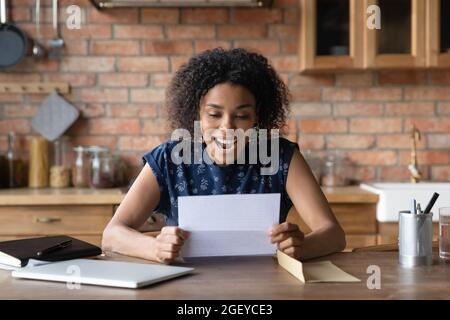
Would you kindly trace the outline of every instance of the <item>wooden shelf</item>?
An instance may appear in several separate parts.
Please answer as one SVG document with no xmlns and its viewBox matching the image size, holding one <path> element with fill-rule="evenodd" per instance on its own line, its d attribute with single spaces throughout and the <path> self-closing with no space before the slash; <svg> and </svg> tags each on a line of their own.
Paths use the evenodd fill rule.
<svg viewBox="0 0 450 320">
<path fill-rule="evenodd" d="M 216 0 L 212 1 L 208 0 L 184 1 L 174 0 L 175 1 L 167 0 L 162 1 L 158 0 L 89 0 L 97 9 L 110 9 L 115 8 L 136 7 L 140 8 L 145 7 L 267 7 L 272 5 L 273 0 L 222 0 L 224 1 Z"/>
<path fill-rule="evenodd" d="M 24 83 L 0 83 L 0 93 L 33 93 L 42 94 L 51 93 L 56 90 L 58 92 L 62 94 L 66 94 L 70 92 L 70 87 L 68 83 L 52 83 L 48 82 Z"/>
</svg>

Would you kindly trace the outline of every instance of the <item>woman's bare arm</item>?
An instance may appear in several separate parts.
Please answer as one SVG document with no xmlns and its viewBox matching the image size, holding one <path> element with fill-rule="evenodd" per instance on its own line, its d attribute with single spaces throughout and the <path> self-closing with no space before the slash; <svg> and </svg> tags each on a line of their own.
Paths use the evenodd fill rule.
<svg viewBox="0 0 450 320">
<path fill-rule="evenodd" d="M 312 231 L 310 234 L 306 235 L 300 247 L 300 259 L 306 259 L 324 255 L 335 252 L 341 251 L 346 247 L 345 235 L 343 230 L 334 216 L 322 191 L 315 179 L 309 167 L 298 149 L 296 149 L 290 162 L 286 189 L 296 209 L 304 221 Z"/>
<path fill-rule="evenodd" d="M 145 259 L 163 262 L 170 262 L 176 257 L 186 235 L 180 228 L 174 227 L 167 227 L 163 228 L 161 235 L 156 238 L 145 235 L 138 231 L 150 215 L 159 202 L 160 194 L 158 183 L 148 164 L 146 164 L 138 176 L 118 208 L 113 217 L 103 232 L 102 247 L 104 251 L 111 251 L 127 255 Z"/>
</svg>

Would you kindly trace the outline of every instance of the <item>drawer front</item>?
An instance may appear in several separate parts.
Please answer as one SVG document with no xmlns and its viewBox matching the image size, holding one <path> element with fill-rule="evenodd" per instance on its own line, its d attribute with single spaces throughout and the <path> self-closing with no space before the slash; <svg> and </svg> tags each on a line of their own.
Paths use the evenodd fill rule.
<svg viewBox="0 0 450 320">
<path fill-rule="evenodd" d="M 0 236 L 15 235 L 49 235 L 68 234 L 101 235 L 106 225 L 112 217 L 113 209 L 113 205 L 75 206 L 61 206 L 24 206 L 0 207 Z"/>
<path fill-rule="evenodd" d="M 379 223 L 378 228 L 379 232 L 377 240 L 377 244 L 387 244 L 398 243 L 398 223 Z M 438 240 L 439 234 L 439 223 L 435 222 L 433 222 L 433 241 L 434 241 Z"/>
<path fill-rule="evenodd" d="M 331 208 L 337 219 L 346 233 L 353 234 L 364 234 L 377 233 L 376 208 L 376 204 L 332 204 Z"/>
<path fill-rule="evenodd" d="M 347 203 L 345 204 L 331 204 L 331 208 L 336 218 L 344 230 L 346 234 L 376 234 L 377 232 L 376 209 L 375 204 L 365 204 L 361 203 L 353 204 Z M 292 207 L 288 214 L 287 221 L 299 225 L 301 230 L 305 233 L 311 232 L 310 228 L 305 224 L 294 207 Z"/>
</svg>

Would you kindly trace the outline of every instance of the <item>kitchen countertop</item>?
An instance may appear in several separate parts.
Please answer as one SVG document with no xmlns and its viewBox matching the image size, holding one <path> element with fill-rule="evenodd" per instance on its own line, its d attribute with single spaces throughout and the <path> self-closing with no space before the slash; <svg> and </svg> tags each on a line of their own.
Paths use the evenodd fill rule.
<svg viewBox="0 0 450 320">
<path fill-rule="evenodd" d="M 43 189 L 21 188 L 15 189 L 4 189 L 0 190 L 0 205 L 55 205 L 109 205 L 120 204 L 125 194 L 125 192 L 121 189 L 116 188 L 108 189 L 93 189 L 87 188 L 83 189 L 73 188 L 54 189 L 48 188 Z"/>
<path fill-rule="evenodd" d="M 83 204 L 88 205 L 113 204 L 111 205 L 120 204 L 125 194 L 125 190 L 116 188 L 110 189 L 79 189 L 75 188 L 55 189 L 46 188 L 44 189 L 18 188 L 20 189 L 4 189 L 0 190 L 0 205 L 6 206 L 9 205 L 78 205 Z M 377 203 L 378 199 L 378 195 L 362 189 L 358 186 L 348 186 L 344 187 L 337 187 L 333 188 L 323 187 L 322 189 L 327 199 L 331 203 Z"/>
<path fill-rule="evenodd" d="M 329 260 L 342 269 L 360 279 L 360 283 L 311 283 L 303 284 L 278 265 L 273 257 L 243 257 L 199 258 L 182 265 L 196 268 L 193 274 L 136 290 L 84 285 L 78 290 L 69 290 L 66 283 L 56 283 L 12 278 L 9 271 L 0 270 L 0 299 L 165 299 L 277 299 L 397 299 L 450 299 L 450 287 L 447 282 L 450 277 L 450 265 L 439 260 L 435 255 L 433 265 L 428 267 L 402 268 L 398 262 L 398 252 L 353 252 L 334 254 L 317 260 Z M 380 271 L 380 289 L 369 289 L 367 285 L 369 276 L 374 277 L 374 273 L 367 273 L 368 266 L 378 266 Z M 146 263 L 150 262 L 108 253 L 103 259 Z M 374 283 L 373 279 L 369 281 L 370 285 Z"/>
<path fill-rule="evenodd" d="M 346 186 L 344 187 L 333 187 L 335 188 L 327 187 L 322 187 L 322 191 L 323 191 L 329 203 L 372 203 L 376 204 L 378 201 L 378 195 L 374 193 L 364 190 L 358 186 Z"/>
</svg>

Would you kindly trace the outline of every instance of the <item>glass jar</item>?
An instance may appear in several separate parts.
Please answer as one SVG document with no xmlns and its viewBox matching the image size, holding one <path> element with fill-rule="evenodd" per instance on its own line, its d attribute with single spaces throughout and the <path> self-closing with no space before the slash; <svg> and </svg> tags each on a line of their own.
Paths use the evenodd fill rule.
<svg viewBox="0 0 450 320">
<path fill-rule="evenodd" d="M 319 183 L 320 184 L 321 175 L 322 169 L 322 163 L 321 159 L 313 155 L 311 150 L 306 150 L 305 154 L 304 155 L 305 160 L 309 166 L 318 184 Z"/>
<path fill-rule="evenodd" d="M 0 154 L 0 189 L 9 187 L 9 177 L 8 162 L 6 156 L 2 154 Z"/>
<path fill-rule="evenodd" d="M 327 187 L 335 187 L 348 185 L 348 180 L 346 174 L 346 164 L 339 156 L 335 155 L 328 155 L 326 159 L 324 164 L 323 173 L 321 179 L 321 185 Z"/>
<path fill-rule="evenodd" d="M 68 137 L 63 136 L 53 141 L 52 150 L 52 160 L 50 170 L 50 187 L 55 188 L 62 188 L 69 187 L 70 183 L 70 169 L 68 157 L 69 143 Z"/>
<path fill-rule="evenodd" d="M 117 187 L 122 187 L 126 185 L 126 172 L 127 170 L 125 161 L 121 158 L 119 154 L 114 154 L 113 159 L 114 157 L 114 185 Z"/>
<path fill-rule="evenodd" d="M 18 141 L 16 134 L 12 132 L 9 132 L 8 137 L 8 148 L 6 157 L 8 166 L 7 168 L 8 176 L 8 187 L 13 188 L 24 187 L 26 183 L 25 179 L 26 175 L 25 168 L 25 164 L 23 160 Z"/>
<path fill-rule="evenodd" d="M 109 152 L 108 148 L 96 147 L 91 147 L 90 150 L 92 156 L 91 159 L 91 173 L 90 186 L 94 188 L 107 188 L 114 187 L 114 177 L 115 161 L 113 157 Z"/>
<path fill-rule="evenodd" d="M 90 186 L 90 164 L 89 149 L 81 146 L 78 146 L 72 149 L 75 151 L 75 158 L 72 167 L 72 182 L 74 187 L 79 188 L 86 188 Z"/>
</svg>

